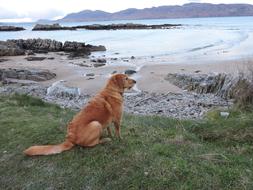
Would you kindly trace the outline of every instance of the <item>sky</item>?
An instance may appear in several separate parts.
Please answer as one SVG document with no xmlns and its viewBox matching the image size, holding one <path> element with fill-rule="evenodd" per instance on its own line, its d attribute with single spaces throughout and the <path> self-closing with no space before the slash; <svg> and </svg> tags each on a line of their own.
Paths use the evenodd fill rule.
<svg viewBox="0 0 253 190">
<path fill-rule="evenodd" d="M 194 2 L 203 3 L 213 3 L 217 4 L 222 3 L 228 4 L 233 3 L 244 3 L 253 4 L 253 0 L 121 0 L 123 1 L 117 0 L 38 0 L 0 0 L 0 22 L 28 22 L 35 21 L 39 19 L 58 19 L 63 17 L 69 13 L 78 12 L 86 9 L 95 10 L 101 10 L 109 12 L 115 12 L 129 8 L 137 8 L 139 9 L 144 8 L 155 7 L 165 5 L 182 5 L 188 3 Z"/>
</svg>

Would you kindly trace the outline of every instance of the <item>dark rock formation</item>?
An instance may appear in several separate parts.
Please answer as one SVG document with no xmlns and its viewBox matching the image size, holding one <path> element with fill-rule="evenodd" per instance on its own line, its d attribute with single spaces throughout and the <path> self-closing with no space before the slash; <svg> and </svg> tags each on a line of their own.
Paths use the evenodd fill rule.
<svg viewBox="0 0 253 190">
<path fill-rule="evenodd" d="M 91 59 L 91 62 L 100 63 L 106 63 L 107 62 L 106 59 L 102 58 L 99 58 L 95 59 Z"/>
<path fill-rule="evenodd" d="M 0 41 L 0 56 L 12 56 L 23 55 L 25 54 L 25 50 L 21 48 L 14 43 L 9 41 L 5 42 L 6 41 Z"/>
<path fill-rule="evenodd" d="M 28 54 L 37 53 L 60 52 L 58 51 L 73 52 L 76 54 L 87 55 L 94 51 L 104 51 L 107 49 L 103 46 L 94 46 L 92 45 L 79 42 L 72 42 L 66 41 L 63 45 L 63 43 L 58 41 L 47 39 L 43 39 L 37 38 L 39 39 L 29 39 L 25 40 L 21 39 L 15 40 L 0 41 L 0 56 L 5 56 L 24 55 L 26 50 L 27 52 L 28 50 Z"/>
<path fill-rule="evenodd" d="M 0 26 L 0 31 L 21 31 L 26 29 L 22 27 L 10 26 Z"/>
<path fill-rule="evenodd" d="M 33 69 L 29 70 L 19 69 L 0 69 L 0 80 L 4 81 L 9 78 L 14 79 L 25 80 L 40 81 L 44 81 L 52 79 L 56 77 L 56 74 L 51 72 L 47 70 Z"/>
<path fill-rule="evenodd" d="M 126 75 L 132 75 L 136 73 L 138 73 L 134 70 L 129 70 L 131 69 L 127 70 L 124 72 Z"/>
<path fill-rule="evenodd" d="M 46 57 L 39 57 L 32 56 L 24 58 L 28 61 L 42 61 L 46 59 Z"/>
<path fill-rule="evenodd" d="M 168 74 L 165 79 L 168 80 L 174 84 L 179 87 L 190 91 L 194 91 L 198 93 L 203 94 L 212 93 L 226 99 L 229 99 L 234 98 L 235 94 L 239 87 L 241 82 L 246 79 L 239 76 L 235 77 L 229 74 L 222 73 L 216 74 L 180 74 L 174 73 L 176 74 Z"/>
<path fill-rule="evenodd" d="M 128 23 L 124 24 L 112 24 L 106 25 L 94 24 L 92 25 L 76 26 L 72 28 L 78 29 L 95 30 L 118 30 L 135 29 L 170 29 L 181 26 L 183 25 L 179 24 L 170 24 L 152 25 L 136 24 L 132 23 Z"/>
<path fill-rule="evenodd" d="M 21 49 L 28 50 L 36 50 L 33 52 L 38 51 L 49 51 L 51 52 L 62 51 L 62 42 L 60 42 L 53 40 L 47 39 L 43 39 L 37 38 L 39 39 L 29 39 L 25 40 L 21 39 L 15 40 L 7 40 L 7 42 L 11 42 L 15 44 L 21 48 Z"/>
<path fill-rule="evenodd" d="M 45 31 L 60 30 L 75 30 L 75 28 L 71 27 L 64 27 L 60 25 L 57 23 L 55 24 L 51 24 L 53 25 L 47 24 L 36 24 L 32 30 L 35 31 Z"/>
<path fill-rule="evenodd" d="M 94 63 L 93 66 L 97 68 L 97 67 L 101 67 L 107 65 L 104 63 Z"/>
</svg>

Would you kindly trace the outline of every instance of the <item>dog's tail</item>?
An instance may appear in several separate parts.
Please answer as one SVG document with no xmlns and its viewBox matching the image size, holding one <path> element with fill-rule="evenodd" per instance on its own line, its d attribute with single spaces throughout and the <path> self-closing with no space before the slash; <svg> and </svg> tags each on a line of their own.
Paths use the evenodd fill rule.
<svg viewBox="0 0 253 190">
<path fill-rule="evenodd" d="M 25 150 L 24 153 L 25 154 L 29 156 L 42 155 L 46 155 L 57 154 L 70 149 L 75 145 L 72 143 L 67 139 L 66 141 L 60 144 L 56 145 L 48 145 L 36 146 L 32 146 Z"/>
</svg>

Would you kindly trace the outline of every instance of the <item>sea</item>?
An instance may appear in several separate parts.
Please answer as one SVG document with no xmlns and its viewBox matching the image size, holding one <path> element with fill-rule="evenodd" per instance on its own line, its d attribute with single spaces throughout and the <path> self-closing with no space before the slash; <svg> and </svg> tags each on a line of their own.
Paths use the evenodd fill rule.
<svg viewBox="0 0 253 190">
<path fill-rule="evenodd" d="M 1 23 L 1 25 L 9 25 L 22 26 L 28 30 L 16 32 L 0 32 L 0 40 L 15 39 L 26 39 L 33 38 L 52 39 L 60 41 L 76 41 L 88 43 L 94 45 L 103 45 L 107 48 L 107 52 L 99 52 L 94 54 L 97 56 L 116 57 L 122 57 L 122 58 L 134 56 L 138 58 L 158 58 L 167 64 L 180 63 L 202 63 L 227 60 L 243 59 L 247 60 L 253 58 L 253 17 L 214 17 L 210 18 L 195 18 L 173 19 L 134 20 L 101 21 L 99 22 L 67 22 L 59 23 L 63 26 L 71 26 L 97 24 L 137 23 L 142 24 L 182 24 L 182 26 L 174 29 L 135 30 L 106 30 L 94 31 L 81 29 L 74 31 L 31 31 L 36 23 Z"/>
</svg>

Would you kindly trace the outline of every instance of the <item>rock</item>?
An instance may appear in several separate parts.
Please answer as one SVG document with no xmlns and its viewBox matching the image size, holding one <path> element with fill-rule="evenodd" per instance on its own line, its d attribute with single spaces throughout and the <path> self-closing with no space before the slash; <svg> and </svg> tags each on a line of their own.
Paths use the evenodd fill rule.
<svg viewBox="0 0 253 190">
<path fill-rule="evenodd" d="M 22 27 L 10 26 L 0 26 L 0 31 L 21 31 L 26 29 Z"/>
<path fill-rule="evenodd" d="M 34 50 L 33 49 L 34 53 L 43 54 L 48 54 L 48 51 L 46 50 L 42 50 L 38 49 L 40 50 Z"/>
<path fill-rule="evenodd" d="M 36 24 L 32 30 L 35 31 L 45 31 L 60 30 L 76 30 L 75 28 L 71 27 L 64 27 L 57 23 L 55 24 L 51 24 L 53 25 L 47 24 Z"/>
<path fill-rule="evenodd" d="M 25 51 L 30 51 L 26 54 L 32 54 L 32 52 L 37 53 L 59 52 L 61 51 L 70 52 L 70 57 L 74 58 L 75 57 L 81 57 L 90 55 L 92 51 L 106 51 L 105 47 L 100 45 L 98 46 L 94 46 L 89 44 L 85 45 L 87 44 L 80 42 L 74 42 L 66 41 L 63 46 L 62 42 L 57 41 L 48 39 L 43 39 L 37 38 L 39 39 L 29 39 L 25 40 L 21 39 L 15 40 L 0 41 L 0 56 L 25 55 Z"/>
<path fill-rule="evenodd" d="M 41 61 L 46 59 L 46 57 L 40 57 L 31 56 L 24 58 L 28 61 Z"/>
<path fill-rule="evenodd" d="M 0 63 L 3 62 L 8 61 L 8 59 L 0 59 Z"/>
<path fill-rule="evenodd" d="M 115 60 L 114 61 L 119 59 L 117 58 L 111 58 L 111 60 Z"/>
<path fill-rule="evenodd" d="M 101 67 L 107 65 L 104 63 L 94 63 L 93 66 L 96 67 Z"/>
<path fill-rule="evenodd" d="M 11 84 L 15 84 L 26 85 L 30 85 L 38 83 L 37 82 L 30 80 L 22 80 L 9 78 L 5 78 L 4 80 L 4 84 L 9 84 L 7 85 Z"/>
<path fill-rule="evenodd" d="M 74 42 L 66 41 L 63 46 L 63 51 L 68 52 L 80 52 L 87 53 L 88 56 L 90 53 L 89 49 L 86 47 L 85 43 L 78 42 Z"/>
<path fill-rule="evenodd" d="M 106 51 L 106 50 L 105 46 L 100 45 L 98 46 L 94 46 L 89 44 L 86 46 L 91 52 L 98 51 Z"/>
<path fill-rule="evenodd" d="M 31 69 L 32 70 L 16 69 L 0 69 L 0 78 L 1 80 L 5 80 L 7 78 L 23 80 L 41 81 L 51 80 L 52 79 L 56 77 L 56 74 L 51 72 L 47 70 Z"/>
<path fill-rule="evenodd" d="M 75 59 L 84 58 L 88 58 L 88 56 L 87 52 L 81 52 L 75 51 L 77 52 L 70 52 L 68 56 L 68 59 L 72 60 Z"/>
<path fill-rule="evenodd" d="M 87 45 L 84 43 L 78 42 L 74 42 L 66 41 L 63 46 L 63 51 L 68 52 L 74 52 L 83 53 L 85 55 L 90 55 L 91 52 L 96 51 L 106 51 L 106 48 L 105 47 L 100 45 L 101 46 L 95 46 L 88 44 Z"/>
<path fill-rule="evenodd" d="M 55 83 L 47 89 L 47 96 L 62 97 L 66 97 L 70 98 L 77 97 L 80 95 L 80 89 L 78 88 L 72 87 L 68 87 L 64 85 L 64 82 L 66 81 L 59 81 Z"/>
<path fill-rule="evenodd" d="M 223 98 L 228 99 L 234 98 L 236 91 L 238 88 L 240 84 L 244 79 L 238 76 L 235 77 L 230 74 L 221 73 L 217 74 L 181 74 L 175 73 L 177 74 L 168 74 L 165 79 L 169 81 L 183 89 L 196 92 L 202 94 L 212 93 Z"/>
<path fill-rule="evenodd" d="M 135 59 L 135 57 L 133 56 L 131 56 L 131 59 Z"/>
<path fill-rule="evenodd" d="M 89 73 L 85 75 L 90 77 L 92 76 L 95 76 L 95 74 L 93 73 Z"/>
<path fill-rule="evenodd" d="M 27 50 L 34 50 L 35 53 L 47 53 L 48 51 L 52 52 L 61 51 L 62 49 L 62 42 L 60 42 L 53 40 L 47 39 L 43 39 L 37 38 L 39 39 L 29 39 L 25 40 L 21 39 L 15 40 L 7 40 L 7 42 L 11 42 L 15 44 L 22 49 Z"/>
<path fill-rule="evenodd" d="M 220 112 L 220 116 L 223 117 L 227 117 L 231 114 L 228 112 Z"/>
<path fill-rule="evenodd" d="M 0 41 L 0 56 L 10 56 L 25 55 L 25 50 L 21 48 L 14 43 L 12 42 L 8 42 Z"/>
<path fill-rule="evenodd" d="M 106 59 L 102 58 L 99 58 L 95 59 L 91 59 L 91 62 L 100 63 L 106 63 L 107 62 Z"/>
<path fill-rule="evenodd" d="M 53 60 L 56 58 L 54 57 L 49 57 L 46 59 Z"/>
<path fill-rule="evenodd" d="M 126 70 L 124 73 L 127 75 L 132 75 L 136 73 L 138 73 L 134 70 Z"/>
<path fill-rule="evenodd" d="M 35 55 L 35 53 L 31 50 L 27 50 L 26 53 L 26 55 Z"/>
</svg>

